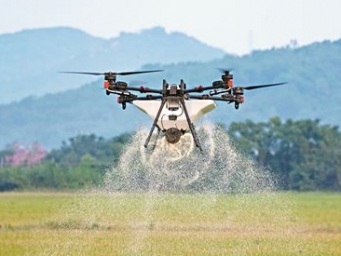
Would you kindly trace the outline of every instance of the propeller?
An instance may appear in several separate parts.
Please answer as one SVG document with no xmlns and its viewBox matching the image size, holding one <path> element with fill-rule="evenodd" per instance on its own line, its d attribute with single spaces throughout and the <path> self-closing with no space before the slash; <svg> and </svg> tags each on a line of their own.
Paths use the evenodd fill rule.
<svg viewBox="0 0 341 256">
<path fill-rule="evenodd" d="M 252 86 L 240 87 L 246 90 L 250 90 L 262 88 L 276 86 L 282 85 L 288 83 L 286 82 L 283 82 L 279 83 L 268 84 L 258 85 L 254 85 Z"/>
<path fill-rule="evenodd" d="M 221 79 L 223 82 L 223 84 L 226 89 L 228 88 L 232 88 L 233 86 L 233 74 L 230 74 L 230 73 L 232 70 L 232 68 L 226 69 L 222 68 L 218 68 L 223 74 L 222 73 Z"/>
<path fill-rule="evenodd" d="M 131 75 L 147 73 L 158 72 L 164 71 L 162 70 L 148 70 L 146 71 L 138 71 L 120 72 L 110 72 L 112 71 L 106 72 L 88 72 L 70 71 L 62 71 L 58 73 L 62 73 L 77 74 L 88 75 L 105 75 L 103 76 L 114 75 L 112 76 L 120 75 L 124 76 L 125 75 Z"/>
<path fill-rule="evenodd" d="M 225 74 L 229 74 L 233 69 L 234 68 L 227 68 L 229 69 L 223 68 L 216 68 L 219 70 L 223 73 Z"/>
</svg>

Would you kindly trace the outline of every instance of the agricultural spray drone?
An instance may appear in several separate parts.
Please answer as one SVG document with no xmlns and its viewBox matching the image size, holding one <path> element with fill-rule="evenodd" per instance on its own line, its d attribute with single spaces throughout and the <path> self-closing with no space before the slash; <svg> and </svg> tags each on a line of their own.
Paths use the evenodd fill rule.
<svg viewBox="0 0 341 256">
<path fill-rule="evenodd" d="M 104 76 L 104 88 L 107 95 L 114 94 L 118 95 L 117 102 L 122 105 L 122 109 L 126 109 L 127 103 L 132 103 L 147 114 L 154 120 L 150 131 L 144 145 L 147 148 L 155 128 L 157 128 L 157 137 L 153 146 L 155 147 L 158 138 L 162 132 L 168 142 L 173 144 L 177 143 L 186 132 L 191 132 L 195 144 L 202 152 L 202 148 L 194 126 L 196 121 L 216 107 L 215 101 L 224 101 L 230 104 L 234 104 L 235 109 L 238 109 L 240 104 L 244 103 L 244 90 L 250 90 L 286 84 L 284 83 L 277 83 L 248 86 L 244 87 L 240 86 L 233 86 L 233 76 L 229 70 L 221 69 L 222 73 L 221 80 L 214 81 L 211 86 L 198 86 L 193 88 L 187 89 L 185 82 L 181 79 L 179 84 L 169 84 L 163 79 L 162 89 L 151 89 L 143 86 L 137 87 L 129 86 L 127 82 L 119 81 L 115 80 L 117 76 L 122 76 L 139 74 L 156 72 L 160 72 L 163 70 L 136 71 L 128 72 L 106 72 L 102 73 L 92 72 L 61 72 L 64 73 Z M 140 95 L 134 94 L 139 92 Z"/>
</svg>

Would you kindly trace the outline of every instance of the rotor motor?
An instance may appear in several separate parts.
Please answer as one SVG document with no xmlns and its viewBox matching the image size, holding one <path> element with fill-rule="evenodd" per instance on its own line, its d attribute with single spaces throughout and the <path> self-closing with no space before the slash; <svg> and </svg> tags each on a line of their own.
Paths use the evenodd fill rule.
<svg viewBox="0 0 341 256">
<path fill-rule="evenodd" d="M 244 89 L 241 87 L 236 87 L 233 89 L 233 93 L 235 96 L 235 101 L 237 104 L 245 102 L 244 101 Z"/>
</svg>

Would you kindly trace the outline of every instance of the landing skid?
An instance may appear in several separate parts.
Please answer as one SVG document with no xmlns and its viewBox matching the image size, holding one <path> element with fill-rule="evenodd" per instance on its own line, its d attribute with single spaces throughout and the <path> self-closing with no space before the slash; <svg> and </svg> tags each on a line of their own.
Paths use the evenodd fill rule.
<svg viewBox="0 0 341 256">
<path fill-rule="evenodd" d="M 160 135 L 161 130 L 158 128 L 158 131 L 154 142 L 151 149 L 154 150 L 156 147 L 158 139 Z M 146 145 L 145 146 L 146 148 Z"/>
</svg>

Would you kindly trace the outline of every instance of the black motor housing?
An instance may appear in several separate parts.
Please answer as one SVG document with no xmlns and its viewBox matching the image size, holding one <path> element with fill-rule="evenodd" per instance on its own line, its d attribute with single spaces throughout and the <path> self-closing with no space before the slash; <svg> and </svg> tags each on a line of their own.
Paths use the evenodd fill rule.
<svg viewBox="0 0 341 256">
<path fill-rule="evenodd" d="M 173 127 L 174 128 L 170 128 L 165 131 L 165 136 L 167 141 L 170 143 L 174 144 L 178 142 L 183 134 L 183 132 L 177 128 Z"/>
</svg>

